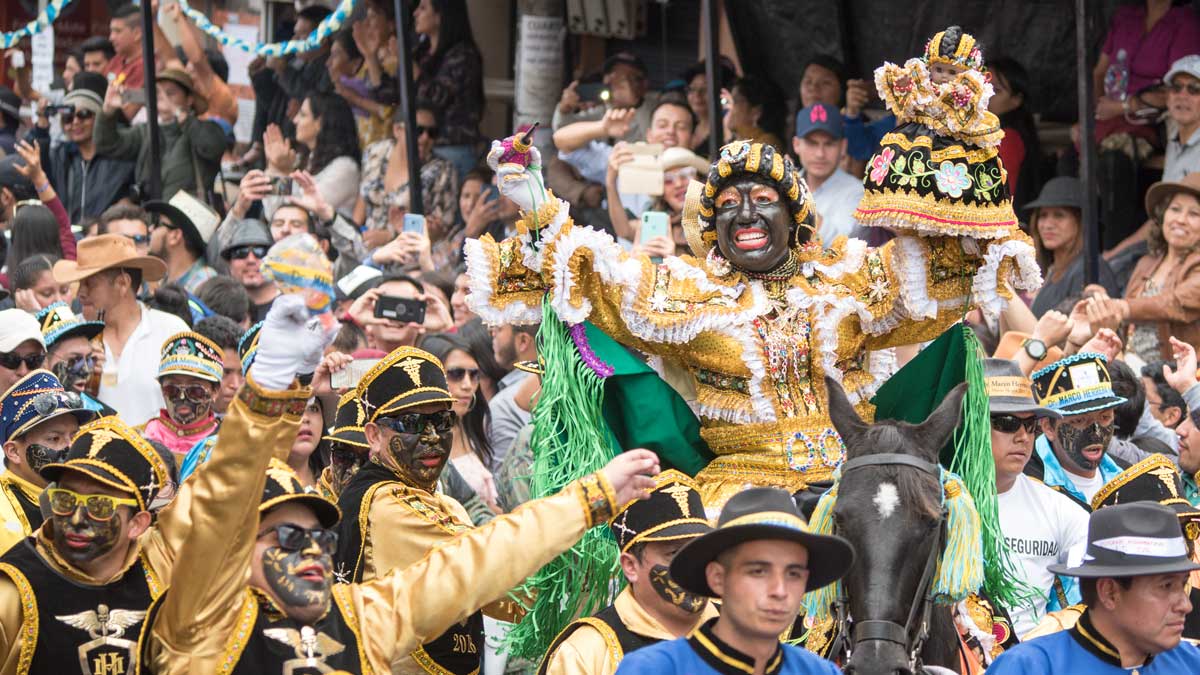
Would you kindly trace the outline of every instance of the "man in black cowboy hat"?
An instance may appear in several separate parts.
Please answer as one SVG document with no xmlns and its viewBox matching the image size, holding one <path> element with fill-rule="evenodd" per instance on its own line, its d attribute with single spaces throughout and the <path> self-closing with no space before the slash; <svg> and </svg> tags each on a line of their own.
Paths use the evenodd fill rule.
<svg viewBox="0 0 1200 675">
<path fill-rule="evenodd" d="M 547 675 L 612 675 L 626 654 L 642 647 L 688 635 L 698 626 L 717 616 L 717 609 L 706 597 L 688 592 L 670 579 L 669 566 L 676 554 L 690 541 L 712 530 L 705 518 L 704 506 L 693 479 L 675 470 L 668 470 L 656 476 L 656 485 L 649 498 L 628 504 L 608 523 L 621 551 L 620 564 L 628 585 L 617 597 L 613 604 L 594 615 L 574 622 L 558 636 L 544 658 L 538 672 Z"/>
<path fill-rule="evenodd" d="M 1106 673 L 1151 675 L 1200 672 L 1200 649 L 1181 640 L 1186 616 L 1193 608 L 1188 596 L 1189 574 L 1200 567 L 1188 558 L 1188 546 L 1174 509 L 1160 504 L 1137 502 L 1101 508 L 1090 516 L 1087 548 L 1079 565 L 1051 565 L 1051 572 L 1079 577 L 1087 608 L 1072 629 L 1025 642 L 1000 655 L 987 672 L 999 675 L 1074 672 L 1102 675 Z"/>
<path fill-rule="evenodd" d="M 722 600 L 721 613 L 685 637 L 641 649 L 627 656 L 617 671 L 620 675 L 650 673 L 654 675 L 720 673 L 729 675 L 815 673 L 839 673 L 838 667 L 803 649 L 781 643 L 778 637 L 791 627 L 799 611 L 805 592 L 834 582 L 848 571 L 854 560 L 854 548 L 841 537 L 812 534 L 789 494 L 776 488 L 750 488 L 731 497 L 722 511 L 716 529 L 690 542 L 671 560 L 670 577 L 686 591 Z"/>
<path fill-rule="evenodd" d="M 1018 636 L 1033 628 L 1044 613 L 1065 607 L 1078 601 L 1078 589 L 1072 578 L 1060 579 L 1046 571 L 1046 564 L 1065 562 L 1069 551 L 1086 540 L 1088 512 L 1071 499 L 1023 473 L 1033 451 L 1039 418 L 1060 419 L 1060 413 L 1038 405 L 1033 398 L 1031 384 L 1014 361 L 1003 359 L 985 359 L 984 364 L 985 385 L 989 396 L 992 454 L 994 458 L 1000 526 L 1014 561 L 1020 565 L 1021 580 L 1039 592 L 1030 605 L 1008 608 L 1014 629 Z"/>
</svg>

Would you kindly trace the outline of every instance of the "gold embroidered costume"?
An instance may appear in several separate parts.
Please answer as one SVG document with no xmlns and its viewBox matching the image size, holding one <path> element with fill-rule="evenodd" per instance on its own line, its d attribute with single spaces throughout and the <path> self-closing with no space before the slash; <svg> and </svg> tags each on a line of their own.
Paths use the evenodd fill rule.
<svg viewBox="0 0 1200 675">
<path fill-rule="evenodd" d="M 775 273 L 752 275 L 731 267 L 717 249 L 712 206 L 719 187 L 732 177 L 749 175 L 770 181 L 788 203 L 796 227 L 811 229 L 814 217 L 809 192 L 790 161 L 762 144 L 736 141 L 724 147 L 705 184 L 692 183 L 683 221 L 694 256 L 668 257 L 660 263 L 626 253 L 609 235 L 571 222 L 566 203 L 538 187 L 536 173 L 500 164 L 502 190 L 520 204 L 523 194 L 532 190 L 541 205 L 525 211 L 516 236 L 497 243 L 488 236 L 465 243 L 472 308 L 488 325 L 533 324 L 542 320 L 543 297 L 566 325 L 590 321 L 615 340 L 685 372 L 694 395 L 685 396 L 700 419 L 702 436 L 717 457 L 696 476 L 707 507 L 718 510 L 732 494 L 749 485 L 770 485 L 796 492 L 811 482 L 828 479 L 844 457 L 844 444 L 830 423 L 823 377 L 839 379 L 866 419 L 871 419 L 870 397 L 895 368 L 891 347 L 933 339 L 974 305 L 996 312 L 1010 295 L 1009 287 L 1032 290 L 1041 284 L 1029 239 L 1013 227 L 989 240 L 905 234 L 875 250 L 862 241 L 841 237 L 823 246 L 818 241 L 794 245 L 790 262 Z"/>
</svg>

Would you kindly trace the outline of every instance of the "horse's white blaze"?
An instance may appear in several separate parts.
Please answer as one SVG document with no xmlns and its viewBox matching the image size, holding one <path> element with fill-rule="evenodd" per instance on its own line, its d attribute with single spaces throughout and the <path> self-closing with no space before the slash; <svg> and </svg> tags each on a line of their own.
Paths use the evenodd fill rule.
<svg viewBox="0 0 1200 675">
<path fill-rule="evenodd" d="M 895 512 L 900 500 L 897 488 L 893 483 L 880 483 L 878 491 L 873 501 L 878 510 L 881 519 L 887 519 Z"/>
</svg>

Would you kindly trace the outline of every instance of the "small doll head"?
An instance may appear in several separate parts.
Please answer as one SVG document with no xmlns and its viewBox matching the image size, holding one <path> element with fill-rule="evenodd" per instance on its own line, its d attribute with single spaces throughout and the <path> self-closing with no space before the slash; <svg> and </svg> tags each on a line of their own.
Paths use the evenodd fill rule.
<svg viewBox="0 0 1200 675">
<path fill-rule="evenodd" d="M 983 65 L 982 52 L 974 37 L 957 26 L 951 26 L 932 37 L 926 45 L 924 59 L 928 65 L 931 81 L 936 84 L 942 84 L 950 81 L 957 75 L 966 70 L 982 70 Z"/>
</svg>

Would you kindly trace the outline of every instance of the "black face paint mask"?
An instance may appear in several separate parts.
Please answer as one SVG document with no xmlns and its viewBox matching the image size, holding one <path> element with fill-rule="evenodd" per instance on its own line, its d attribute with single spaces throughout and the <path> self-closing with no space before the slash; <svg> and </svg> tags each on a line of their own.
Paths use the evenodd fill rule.
<svg viewBox="0 0 1200 675">
<path fill-rule="evenodd" d="M 331 596 L 332 575 L 333 563 L 330 555 L 323 553 L 317 553 L 310 545 L 299 551 L 290 551 L 278 546 L 273 546 L 263 551 L 263 568 L 266 582 L 282 603 L 291 607 L 307 607 L 327 605 Z M 320 580 L 300 576 L 300 571 L 314 564 L 319 564 L 323 572 Z"/>
<path fill-rule="evenodd" d="M 439 434 L 429 427 L 421 434 L 396 433 L 389 442 L 386 465 L 398 474 L 405 483 L 427 490 L 433 490 L 448 459 L 453 439 L 452 432 Z"/>
<path fill-rule="evenodd" d="M 115 548 L 121 536 L 122 522 L 120 513 L 105 521 L 97 521 L 86 515 L 85 509 L 81 506 L 70 516 L 52 515 L 53 539 L 57 552 L 73 564 L 77 565 L 91 561 L 108 553 Z"/>
<path fill-rule="evenodd" d="M 1088 471 L 1095 470 L 1103 456 L 1095 460 L 1089 459 L 1083 455 L 1083 451 L 1089 447 L 1098 446 L 1107 450 L 1114 433 L 1114 424 L 1105 425 L 1094 423 L 1081 429 L 1065 422 L 1060 422 L 1057 426 L 1057 444 L 1068 459 L 1082 469 Z"/>
<path fill-rule="evenodd" d="M 705 606 L 708 599 L 688 592 L 670 578 L 668 565 L 654 565 L 650 571 L 650 584 L 657 594 L 663 599 L 687 613 L 694 614 L 701 612 Z"/>
<path fill-rule="evenodd" d="M 33 472 L 40 474 L 41 468 L 49 464 L 60 462 L 65 458 L 69 448 L 53 449 L 40 444 L 35 443 L 29 445 L 26 449 L 26 463 Z"/>
</svg>

